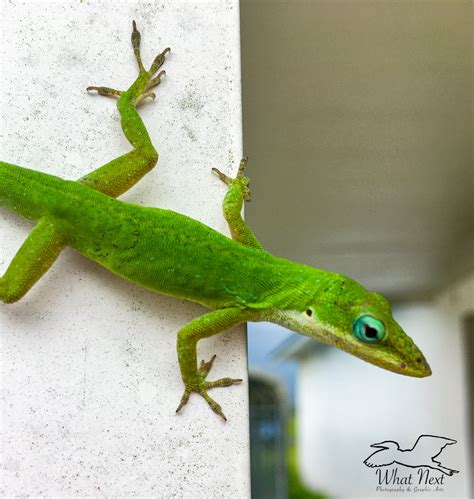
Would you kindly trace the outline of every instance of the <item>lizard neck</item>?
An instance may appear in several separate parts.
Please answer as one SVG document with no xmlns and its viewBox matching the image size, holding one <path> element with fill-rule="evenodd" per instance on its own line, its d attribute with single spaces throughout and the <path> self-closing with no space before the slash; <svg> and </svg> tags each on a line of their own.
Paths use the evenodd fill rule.
<svg viewBox="0 0 474 499">
<path fill-rule="evenodd" d="M 319 269 L 296 263 L 282 258 L 272 257 L 263 268 L 259 269 L 255 272 L 255 283 L 258 289 L 258 294 L 259 298 L 257 303 L 251 305 L 252 308 L 264 309 L 269 311 L 284 310 L 299 310 L 304 311 L 309 304 L 314 302 L 315 298 L 331 277 L 332 273 Z"/>
</svg>

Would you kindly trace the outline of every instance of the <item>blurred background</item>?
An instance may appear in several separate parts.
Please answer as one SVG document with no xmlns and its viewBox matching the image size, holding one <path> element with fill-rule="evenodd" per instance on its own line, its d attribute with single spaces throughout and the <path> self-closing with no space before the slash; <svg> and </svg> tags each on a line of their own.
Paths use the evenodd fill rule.
<svg viewBox="0 0 474 499">
<path fill-rule="evenodd" d="M 403 449 L 411 448 L 420 434 L 433 434 L 455 439 L 458 443 L 443 449 L 443 461 L 461 472 L 447 479 L 435 497 L 472 497 L 474 372 L 473 99 L 473 3 L 469 1 L 399 1 L 241 0 L 244 152 L 250 156 L 249 171 L 253 201 L 246 206 L 246 220 L 268 251 L 295 261 L 348 275 L 369 289 L 380 292 L 392 301 L 395 318 L 422 349 L 434 373 L 425 379 L 406 378 L 377 368 L 341 352 L 268 323 L 248 324 L 251 416 L 252 492 L 254 498 L 369 497 L 401 497 L 398 493 L 378 491 L 375 471 L 362 463 L 372 452 L 371 443 L 395 439 Z M 416 497 L 431 497 L 429 492 L 410 492 Z"/>
</svg>

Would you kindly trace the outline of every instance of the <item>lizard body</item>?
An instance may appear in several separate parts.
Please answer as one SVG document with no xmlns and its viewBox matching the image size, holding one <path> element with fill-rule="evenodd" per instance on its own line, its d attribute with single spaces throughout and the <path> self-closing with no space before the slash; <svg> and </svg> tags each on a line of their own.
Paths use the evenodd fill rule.
<svg viewBox="0 0 474 499">
<path fill-rule="evenodd" d="M 143 99 L 155 96 L 151 89 L 159 84 L 164 71 L 155 76 L 164 61 L 169 48 L 156 57 L 149 71 L 144 68 L 139 52 L 140 34 L 133 22 L 132 43 L 139 70 L 139 76 L 126 92 L 104 87 L 88 87 L 102 95 L 117 96 L 122 128 L 133 150 L 86 175 L 77 181 L 71 181 L 0 161 L 0 205 L 37 223 L 0 280 L 0 299 L 7 304 L 19 300 L 50 267 L 65 246 L 69 246 L 120 276 L 154 291 L 198 302 L 209 308 L 210 312 L 190 322 L 178 332 L 178 357 L 185 391 L 177 412 L 186 404 L 192 392 L 200 393 L 216 413 L 225 419 L 222 409 L 207 393 L 209 389 L 239 383 L 241 379 L 225 378 L 214 381 L 205 380 L 215 359 L 197 364 L 196 347 L 198 340 L 217 334 L 234 325 L 247 321 L 270 321 L 342 349 L 378 366 L 402 374 L 419 377 L 428 376 L 431 371 L 421 352 L 393 319 L 389 303 L 379 294 L 368 291 L 348 277 L 278 258 L 265 251 L 241 217 L 242 202 L 249 199 L 248 178 L 244 176 L 245 160 L 241 163 L 237 177 L 233 179 L 214 169 L 219 178 L 229 186 L 224 202 L 224 215 L 229 225 L 232 239 L 193 219 L 173 211 L 125 203 L 115 198 L 131 187 L 155 166 L 159 157 L 135 106 Z"/>
<path fill-rule="evenodd" d="M 122 277 L 155 291 L 195 301 L 213 309 L 235 306 L 242 308 L 276 308 L 289 304 L 285 291 L 288 286 L 299 286 L 314 291 L 314 278 L 319 275 L 322 283 L 326 272 L 300 265 L 255 248 L 241 244 L 197 221 L 174 211 L 125 203 L 82 184 L 2 162 L 0 170 L 0 198 L 5 205 L 25 218 L 33 220 L 43 219 L 60 228 L 63 244 L 71 247 Z"/>
</svg>

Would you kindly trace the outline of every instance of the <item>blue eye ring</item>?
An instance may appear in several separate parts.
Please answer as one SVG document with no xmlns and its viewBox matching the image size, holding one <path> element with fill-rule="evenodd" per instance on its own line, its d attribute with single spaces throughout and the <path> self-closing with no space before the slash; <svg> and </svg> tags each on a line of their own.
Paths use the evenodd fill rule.
<svg viewBox="0 0 474 499">
<path fill-rule="evenodd" d="M 364 342 L 371 343 L 375 343 L 381 341 L 385 336 L 386 330 L 383 322 L 370 315 L 362 315 L 356 319 L 353 325 L 353 332 L 356 337 L 360 340 Z"/>
</svg>

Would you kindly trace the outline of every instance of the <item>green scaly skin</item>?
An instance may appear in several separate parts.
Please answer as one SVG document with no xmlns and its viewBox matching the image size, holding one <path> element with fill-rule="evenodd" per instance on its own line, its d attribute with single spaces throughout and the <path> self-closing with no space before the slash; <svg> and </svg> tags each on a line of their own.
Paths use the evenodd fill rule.
<svg viewBox="0 0 474 499">
<path fill-rule="evenodd" d="M 154 76 L 164 62 L 167 49 L 157 56 L 149 71 L 145 70 L 140 57 L 140 35 L 133 22 L 132 43 L 139 70 L 139 76 L 127 91 L 120 91 L 105 87 L 88 87 L 102 95 L 117 96 L 123 132 L 133 147 L 132 151 L 115 159 L 76 181 L 70 181 L 0 161 L 0 205 L 37 223 L 0 280 L 0 300 L 10 304 L 21 298 L 50 267 L 65 246 L 71 247 L 122 277 L 151 290 L 201 303 L 212 311 L 188 323 L 178 332 L 177 351 L 185 391 L 177 412 L 186 404 L 192 391 L 200 394 L 217 414 L 226 419 L 221 408 L 207 393 L 210 388 L 229 386 L 242 380 L 233 378 L 223 378 L 213 382 L 206 379 L 215 358 L 198 366 L 196 351 L 197 342 L 246 321 L 271 321 L 328 344 L 333 345 L 377 366 L 405 375 L 423 377 L 432 374 L 421 352 L 393 319 L 389 303 L 379 294 L 368 291 L 348 277 L 299 264 L 273 256 L 263 249 L 240 215 L 243 201 L 250 200 L 248 178 L 243 175 L 247 160 L 242 161 L 236 179 L 231 179 L 214 168 L 214 172 L 229 186 L 224 202 L 224 214 L 231 230 L 232 240 L 197 221 L 172 211 L 124 203 L 115 198 L 130 188 L 157 164 L 158 156 L 135 106 L 146 97 L 154 98 L 152 88 L 158 85 L 164 72 Z M 378 332 L 364 323 L 361 330 L 371 338 L 362 340 L 355 333 L 355 323 L 362 315 L 376 321 L 383 337 L 373 338 Z"/>
</svg>

